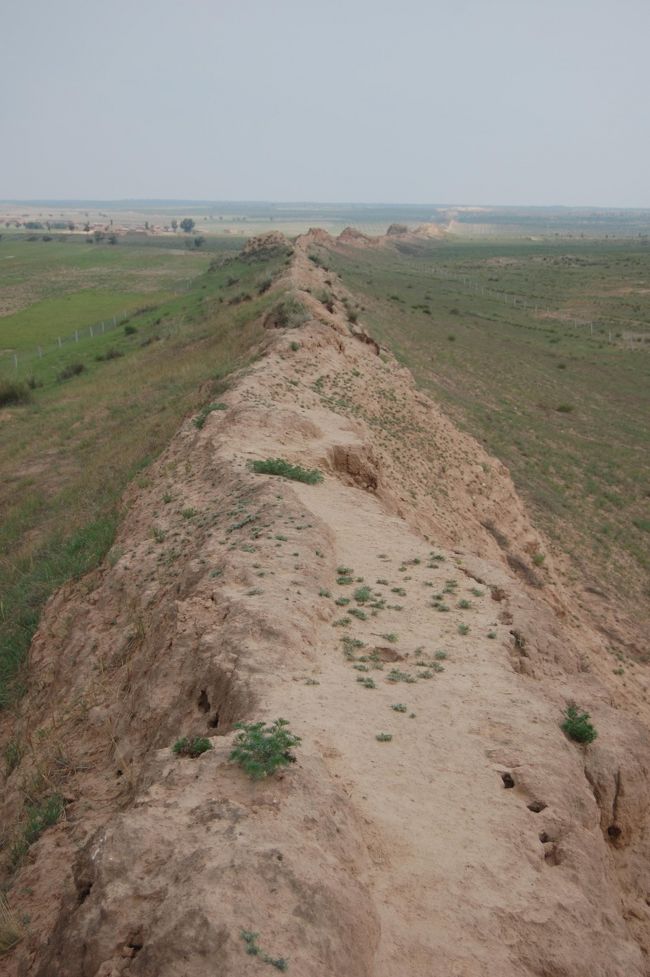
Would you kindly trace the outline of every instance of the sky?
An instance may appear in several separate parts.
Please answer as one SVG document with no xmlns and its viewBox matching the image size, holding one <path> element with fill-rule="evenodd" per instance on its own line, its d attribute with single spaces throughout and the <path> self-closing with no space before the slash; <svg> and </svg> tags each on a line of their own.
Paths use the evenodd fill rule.
<svg viewBox="0 0 650 977">
<path fill-rule="evenodd" d="M 3 82 L 0 88 L 0 199 L 178 199 L 650 207 L 650 77 L 647 48 L 650 35 L 650 0 L 250 0 L 0 0 Z"/>
</svg>

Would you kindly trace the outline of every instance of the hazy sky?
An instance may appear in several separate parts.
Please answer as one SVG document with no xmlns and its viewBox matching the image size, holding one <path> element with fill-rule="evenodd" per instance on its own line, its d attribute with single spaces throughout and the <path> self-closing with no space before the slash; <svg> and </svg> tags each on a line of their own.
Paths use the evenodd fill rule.
<svg viewBox="0 0 650 977">
<path fill-rule="evenodd" d="M 0 0 L 3 78 L 0 93 L 0 198 L 157 198 L 650 206 L 650 69 L 650 0 L 250 0 Z"/>
</svg>

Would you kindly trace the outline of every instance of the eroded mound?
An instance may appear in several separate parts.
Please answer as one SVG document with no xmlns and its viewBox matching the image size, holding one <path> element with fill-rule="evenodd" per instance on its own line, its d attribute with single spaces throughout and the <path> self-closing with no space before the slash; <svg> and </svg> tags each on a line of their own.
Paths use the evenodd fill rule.
<svg viewBox="0 0 650 977">
<path fill-rule="evenodd" d="M 626 702 L 610 686 L 599 637 L 572 612 L 571 597 L 555 577 L 552 558 L 536 569 L 531 556 L 549 546 L 530 522 L 506 471 L 415 389 L 411 376 L 350 317 L 352 297 L 308 256 L 316 240 L 313 232 L 298 242 L 289 269 L 272 287 L 306 311 L 296 327 L 274 322 L 260 359 L 224 396 L 225 409 L 207 414 L 199 428 L 188 418 L 143 485 L 131 488 L 119 536 L 102 570 L 60 592 L 49 604 L 31 651 L 30 689 L 4 738 L 30 744 L 10 770 L 2 800 L 5 866 L 13 909 L 31 917 L 26 937 L 3 961 L 8 974 L 69 977 L 253 975 L 273 966 L 304 977 L 425 977 L 454 974 L 470 977 L 640 977 L 648 974 L 646 709 L 642 691 L 628 688 Z M 254 783 L 229 758 L 237 722 L 283 718 L 302 739 L 296 762 L 274 776 Z M 11 865 L 18 830 L 34 785 L 63 803 L 66 814 Z M 588 708 L 599 735 L 588 747 L 570 741 L 560 728 L 563 711 L 572 699 Z M 321 482 L 254 473 L 251 461 L 280 458 L 292 473 L 320 471 Z M 178 736 L 208 738 L 212 747 L 196 759 L 173 754 Z M 250 249 L 287 248 L 286 240 L 264 238 Z"/>
</svg>

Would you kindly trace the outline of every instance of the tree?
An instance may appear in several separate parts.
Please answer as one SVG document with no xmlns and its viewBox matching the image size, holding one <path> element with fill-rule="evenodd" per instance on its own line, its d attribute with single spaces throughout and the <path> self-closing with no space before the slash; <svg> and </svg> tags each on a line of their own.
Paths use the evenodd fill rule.
<svg viewBox="0 0 650 977">
<path fill-rule="evenodd" d="M 180 227 L 184 232 L 189 234 L 194 229 L 195 223 L 192 218 L 184 218 L 180 223 Z"/>
<path fill-rule="evenodd" d="M 118 243 L 118 239 L 116 234 L 112 233 L 109 237 L 109 242 L 111 245 L 115 245 Z"/>
<path fill-rule="evenodd" d="M 177 230 L 178 226 L 178 222 L 176 219 L 172 219 L 171 224 L 172 229 L 175 231 Z"/>
<path fill-rule="evenodd" d="M 194 239 L 194 244 L 195 248 L 199 249 L 205 242 L 205 237 L 201 236 L 196 236 Z"/>
</svg>

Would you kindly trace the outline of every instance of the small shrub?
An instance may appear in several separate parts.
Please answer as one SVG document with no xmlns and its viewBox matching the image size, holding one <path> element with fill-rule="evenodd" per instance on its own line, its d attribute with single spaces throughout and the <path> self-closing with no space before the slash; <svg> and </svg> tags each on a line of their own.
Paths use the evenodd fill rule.
<svg viewBox="0 0 650 977">
<path fill-rule="evenodd" d="M 189 737 L 185 736 L 175 742 L 172 748 L 173 753 L 178 756 L 185 757 L 196 758 L 213 748 L 211 741 L 203 737 Z"/>
<path fill-rule="evenodd" d="M 369 677 L 365 678 L 361 676 L 357 677 L 357 681 L 361 684 L 366 688 L 371 689 L 375 689 L 376 685 L 373 679 Z"/>
<path fill-rule="evenodd" d="M 300 348 L 300 343 L 296 342 L 297 341 L 292 341 L 290 344 L 290 348 L 293 352 L 297 352 Z"/>
<path fill-rule="evenodd" d="M 575 703 L 571 703 L 566 708 L 564 714 L 564 720 L 561 725 L 563 732 L 571 739 L 577 742 L 588 744 L 594 741 L 598 734 L 590 720 L 589 713 L 579 711 Z"/>
<path fill-rule="evenodd" d="M 382 733 L 376 734 L 376 740 L 380 742 L 388 742 L 392 740 L 392 734 Z"/>
<path fill-rule="evenodd" d="M 398 669 L 392 669 L 386 677 L 387 680 L 393 683 L 400 682 L 404 682 L 411 685 L 417 681 L 415 678 L 407 673 L 403 672 Z"/>
<path fill-rule="evenodd" d="M 111 347 L 103 353 L 97 355 L 94 359 L 98 362 L 101 362 L 113 360 L 124 356 L 123 352 L 115 348 Z"/>
<path fill-rule="evenodd" d="M 127 336 L 133 335 L 137 333 L 137 327 L 131 324 L 126 324 L 124 327 L 124 334 Z"/>
<path fill-rule="evenodd" d="M 398 640 L 398 636 L 394 633 L 386 633 L 382 634 L 382 638 L 390 643 L 396 643 Z"/>
<path fill-rule="evenodd" d="M 62 382 L 79 375 L 84 372 L 86 368 L 83 363 L 77 361 L 67 365 L 58 374 L 58 380 Z"/>
<path fill-rule="evenodd" d="M 302 303 L 293 297 L 290 297 L 283 300 L 273 307 L 265 320 L 265 326 L 268 328 L 284 328 L 293 329 L 298 328 L 309 320 L 310 316 L 305 307 Z"/>
<path fill-rule="evenodd" d="M 532 560 L 533 564 L 537 567 L 541 567 L 544 563 L 545 559 L 545 553 L 537 552 L 533 555 Z"/>
<path fill-rule="evenodd" d="M 360 603 L 364 603 L 370 600 L 372 596 L 372 592 L 369 586 L 363 586 L 356 589 L 353 596 L 356 601 Z"/>
<path fill-rule="evenodd" d="M 569 404 L 563 404 L 556 406 L 556 411 L 562 413 L 570 413 L 574 411 L 574 406 Z"/>
<path fill-rule="evenodd" d="M 236 762 L 254 781 L 272 775 L 277 769 L 297 761 L 290 750 L 301 743 L 301 738 L 288 731 L 288 721 L 280 718 L 268 726 L 261 722 L 248 724 L 239 722 L 234 726 L 240 731 L 235 738 L 235 745 L 229 756 L 230 762 Z"/>
<path fill-rule="evenodd" d="M 25 404 L 29 403 L 32 399 L 30 391 L 28 387 L 25 383 L 13 381 L 2 381 L 0 384 L 0 407 L 15 405 Z"/>
<path fill-rule="evenodd" d="M 259 460 L 251 462 L 251 467 L 254 472 L 260 474 L 267 474 L 274 475 L 310 484 L 317 484 L 323 481 L 323 476 L 321 472 L 315 469 L 306 469 L 300 466 L 291 464 L 283 459 L 278 458 L 274 459 Z"/>
<path fill-rule="evenodd" d="M 459 624 L 458 627 L 458 633 L 463 636 L 468 634 L 470 630 L 470 629 L 469 625 L 465 624 Z"/>
<path fill-rule="evenodd" d="M 491 631 L 487 633 L 487 638 L 490 639 L 495 639 L 497 638 L 497 634 L 495 631 Z"/>
<path fill-rule="evenodd" d="M 391 705 L 391 709 L 400 713 L 407 713 L 407 705 L 400 703 Z"/>
</svg>

